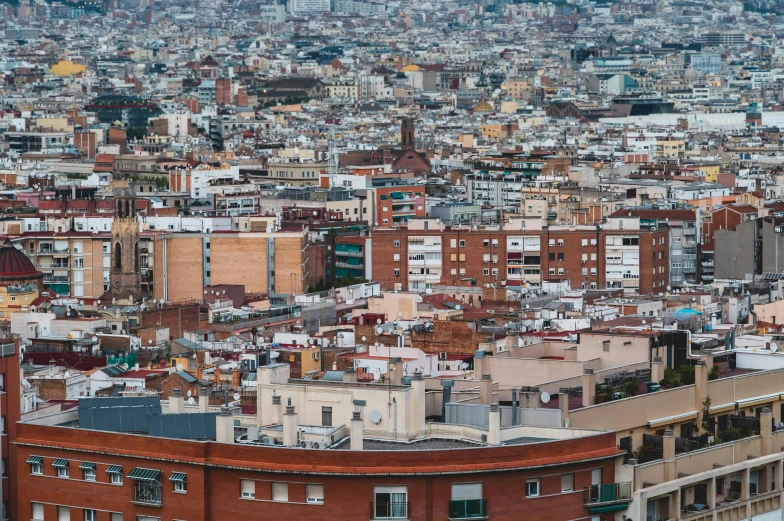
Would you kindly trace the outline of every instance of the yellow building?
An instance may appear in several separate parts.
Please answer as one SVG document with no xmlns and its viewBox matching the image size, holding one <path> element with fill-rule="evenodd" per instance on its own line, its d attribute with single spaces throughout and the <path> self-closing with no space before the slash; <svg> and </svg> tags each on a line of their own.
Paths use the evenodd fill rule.
<svg viewBox="0 0 784 521">
<path fill-rule="evenodd" d="M 71 61 L 63 60 L 54 65 L 50 70 L 54 75 L 60 77 L 71 76 L 82 73 L 86 71 L 86 66 L 82 64 L 77 64 Z"/>
<path fill-rule="evenodd" d="M 685 153 L 685 141 L 681 139 L 657 139 L 657 158 L 663 158 L 676 159 Z"/>
</svg>

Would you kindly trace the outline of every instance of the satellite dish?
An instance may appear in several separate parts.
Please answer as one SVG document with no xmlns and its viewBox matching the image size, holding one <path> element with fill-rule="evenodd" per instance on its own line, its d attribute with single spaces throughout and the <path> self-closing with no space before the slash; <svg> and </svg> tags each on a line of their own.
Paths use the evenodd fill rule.
<svg viewBox="0 0 784 521">
<path fill-rule="evenodd" d="M 179 364 L 177 364 L 177 369 L 178 371 L 182 371 L 183 369 L 182 364 L 177 363 Z"/>
<path fill-rule="evenodd" d="M 461 365 L 462 369 L 464 370 L 468 368 L 469 366 L 470 365 L 466 362 L 463 362 Z"/>
<path fill-rule="evenodd" d="M 456 305 L 455 308 L 457 310 L 461 310 L 461 306 L 460 305 Z"/>
<path fill-rule="evenodd" d="M 190 405 L 194 405 L 196 402 L 193 397 L 189 397 L 187 401 L 188 404 Z"/>
<path fill-rule="evenodd" d="M 240 395 L 240 394 L 235 392 L 233 395 L 234 400 L 239 400 L 241 396 Z"/>
<path fill-rule="evenodd" d="M 381 412 L 377 410 L 374 410 L 370 413 L 369 417 L 372 423 L 377 424 L 379 424 L 382 418 L 382 416 Z"/>
<path fill-rule="evenodd" d="M 92 339 L 93 342 L 97 342 L 98 340 L 97 336 L 93 336 Z"/>
<path fill-rule="evenodd" d="M 383 328 L 379 327 L 376 329 L 376 333 L 380 335 L 384 333 Z"/>
<path fill-rule="evenodd" d="M 771 353 L 776 353 L 778 349 L 778 347 L 776 343 L 771 343 L 770 348 Z"/>
<path fill-rule="evenodd" d="M 362 336 L 361 339 L 363 342 L 366 341 L 366 337 L 364 336 Z"/>
<path fill-rule="evenodd" d="M 84 301 L 82 300 L 80 300 L 79 303 L 79 305 L 83 306 L 84 305 Z"/>
<path fill-rule="evenodd" d="M 191 397 L 192 395 L 192 391 L 189 389 L 186 394 L 187 394 L 188 397 Z"/>
<path fill-rule="evenodd" d="M 548 403 L 550 400 L 550 394 L 547 392 L 542 392 L 540 397 L 542 403 Z"/>
<path fill-rule="evenodd" d="M 382 322 L 381 318 L 377 318 L 376 324 L 377 323 L 379 326 Z"/>
</svg>

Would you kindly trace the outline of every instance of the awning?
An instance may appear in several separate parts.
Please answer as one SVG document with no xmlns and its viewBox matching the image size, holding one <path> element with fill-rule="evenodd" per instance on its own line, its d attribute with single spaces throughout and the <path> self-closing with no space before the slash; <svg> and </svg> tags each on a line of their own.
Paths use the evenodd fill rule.
<svg viewBox="0 0 784 521">
<path fill-rule="evenodd" d="M 31 456 L 27 459 L 26 463 L 29 464 L 38 464 L 38 465 L 42 464 L 43 460 L 43 458 L 39 456 Z"/>
<path fill-rule="evenodd" d="M 96 464 L 91 462 L 84 462 L 80 464 L 79 468 L 82 470 L 95 470 L 96 468 Z"/>
<path fill-rule="evenodd" d="M 122 466 L 118 465 L 111 465 L 106 470 L 107 474 L 122 474 Z"/>
<path fill-rule="evenodd" d="M 53 464 L 53 467 L 58 468 L 65 468 L 69 467 L 69 460 L 65 459 L 56 459 Z"/>
<path fill-rule="evenodd" d="M 681 414 L 663 418 L 651 420 L 648 422 L 648 426 L 652 428 L 663 427 L 675 423 L 691 420 L 697 418 L 698 414 L 698 411 L 692 411 L 690 412 Z"/>
<path fill-rule="evenodd" d="M 405 197 L 403 193 L 399 192 L 392 192 L 389 194 L 392 199 L 401 200 L 405 199 Z"/>
<path fill-rule="evenodd" d="M 169 481 L 174 482 L 180 482 L 185 483 L 186 481 L 186 475 L 185 473 L 177 472 L 173 472 L 169 479 Z"/>
<path fill-rule="evenodd" d="M 142 481 L 154 481 L 160 483 L 161 475 L 161 471 L 152 469 L 140 468 L 133 468 L 127 476 L 127 478 Z"/>
</svg>

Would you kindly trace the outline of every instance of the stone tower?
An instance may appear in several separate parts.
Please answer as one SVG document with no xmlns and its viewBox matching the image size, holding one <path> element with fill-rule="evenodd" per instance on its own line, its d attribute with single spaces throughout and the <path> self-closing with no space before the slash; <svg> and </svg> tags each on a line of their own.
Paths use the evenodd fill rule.
<svg viewBox="0 0 784 521">
<path fill-rule="evenodd" d="M 141 284 L 140 257 L 139 246 L 139 226 L 136 216 L 135 204 L 136 196 L 135 191 L 131 188 L 121 188 L 116 190 L 114 194 L 115 208 L 115 216 L 113 220 L 111 234 L 111 253 L 110 290 L 104 294 L 103 299 L 109 301 L 115 299 L 119 301 L 124 300 L 137 301 L 146 295 L 142 295 Z"/>
</svg>

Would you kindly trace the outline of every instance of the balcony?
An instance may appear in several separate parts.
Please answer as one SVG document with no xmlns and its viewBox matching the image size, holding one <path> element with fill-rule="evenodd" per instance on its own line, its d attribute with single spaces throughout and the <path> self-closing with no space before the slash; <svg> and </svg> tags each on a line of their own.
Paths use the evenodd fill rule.
<svg viewBox="0 0 784 521">
<path fill-rule="evenodd" d="M 475 519 L 487 519 L 487 499 L 476 499 L 472 500 L 454 500 L 449 502 L 449 520 Z"/>
<path fill-rule="evenodd" d="M 701 263 L 703 267 L 713 267 L 714 265 L 714 261 L 712 260 L 708 260 L 706 261 L 702 261 L 702 263 Z"/>
<path fill-rule="evenodd" d="M 688 236 L 692 236 L 696 235 L 696 228 L 694 227 L 684 227 L 683 230 L 683 234 Z"/>
<path fill-rule="evenodd" d="M 617 483 L 598 485 L 594 485 L 589 488 L 585 489 L 585 498 L 584 503 L 586 507 L 592 515 L 622 511 L 627 509 L 629 504 L 632 500 L 632 486 L 630 482 Z"/>
<path fill-rule="evenodd" d="M 401 519 L 409 519 L 409 502 L 373 502 L 371 505 L 371 519 L 374 520 Z"/>
<path fill-rule="evenodd" d="M 334 266 L 341 268 L 359 270 L 363 270 L 364 267 L 362 263 L 356 264 L 352 264 L 345 262 L 340 261 L 336 261 Z"/>
<path fill-rule="evenodd" d="M 337 249 L 335 251 L 335 255 L 338 256 L 359 257 L 364 257 L 364 253 L 360 251 L 344 251 Z"/>
<path fill-rule="evenodd" d="M 0 357 L 4 358 L 14 356 L 15 352 L 15 344 L 11 343 L 9 344 L 0 344 Z"/>
</svg>

